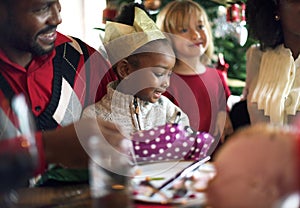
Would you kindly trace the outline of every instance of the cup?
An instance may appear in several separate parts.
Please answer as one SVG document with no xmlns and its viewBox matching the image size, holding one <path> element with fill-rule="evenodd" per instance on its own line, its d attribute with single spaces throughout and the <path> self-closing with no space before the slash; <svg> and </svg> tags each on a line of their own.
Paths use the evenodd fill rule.
<svg viewBox="0 0 300 208">
<path fill-rule="evenodd" d="M 126 149 L 121 147 L 117 149 L 109 144 L 105 139 L 101 137 L 94 136 L 90 138 L 89 145 L 90 162 L 89 166 L 90 178 L 90 187 L 91 195 L 93 203 L 93 208 L 129 208 L 133 207 L 131 199 L 130 174 L 130 168 L 131 160 L 126 153 Z"/>
</svg>

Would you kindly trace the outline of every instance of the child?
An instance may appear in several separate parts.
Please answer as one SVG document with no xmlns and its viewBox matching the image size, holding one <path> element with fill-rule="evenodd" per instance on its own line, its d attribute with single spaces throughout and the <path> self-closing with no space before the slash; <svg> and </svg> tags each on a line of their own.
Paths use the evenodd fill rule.
<svg viewBox="0 0 300 208">
<path fill-rule="evenodd" d="M 183 126 L 189 126 L 189 120 L 186 114 L 178 107 L 172 103 L 169 99 L 162 95 L 166 90 L 169 85 L 170 76 L 175 63 L 175 56 L 170 44 L 164 35 L 142 9 L 133 4 L 130 4 L 124 7 L 120 15 L 116 18 L 116 22 L 107 22 L 105 31 L 104 44 L 115 73 L 117 74 L 118 80 L 110 83 L 107 88 L 108 91 L 101 101 L 86 108 L 83 113 L 83 117 L 101 117 L 105 120 L 109 120 L 119 124 L 123 127 L 127 136 L 141 130 L 147 130 L 169 123 L 174 123 L 180 115 L 180 121 Z"/>
<path fill-rule="evenodd" d="M 185 111 L 189 117 L 193 129 L 211 133 L 217 140 L 223 134 L 222 139 L 228 132 L 224 131 L 224 124 L 229 124 L 228 127 L 230 134 L 232 128 L 229 122 L 225 122 L 227 118 L 226 101 L 230 94 L 230 91 L 221 73 L 216 69 L 207 67 L 213 54 L 213 39 L 207 15 L 204 9 L 198 3 L 188 0 L 176 0 L 167 4 L 158 15 L 157 20 L 158 27 L 164 32 L 169 33 L 177 59 L 171 79 L 172 85 L 169 87 L 167 96 Z M 226 125 L 225 130 L 228 130 Z"/>
</svg>

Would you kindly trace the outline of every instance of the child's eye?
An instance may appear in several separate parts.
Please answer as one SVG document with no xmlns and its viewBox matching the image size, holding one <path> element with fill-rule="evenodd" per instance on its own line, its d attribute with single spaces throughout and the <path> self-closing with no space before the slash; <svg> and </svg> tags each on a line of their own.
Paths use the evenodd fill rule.
<svg viewBox="0 0 300 208">
<path fill-rule="evenodd" d="M 185 33 L 189 30 L 186 28 L 180 27 L 176 29 L 178 30 L 177 31 L 180 33 Z"/>
<path fill-rule="evenodd" d="M 186 33 L 188 30 L 184 28 L 183 28 L 179 30 L 181 33 Z"/>
<path fill-rule="evenodd" d="M 172 70 L 171 72 L 165 73 L 166 72 L 162 73 L 154 73 L 156 77 L 160 78 L 161 77 L 165 76 L 170 77 L 172 73 Z"/>
<path fill-rule="evenodd" d="M 164 69 L 162 70 L 154 70 L 153 73 L 155 76 L 159 78 L 160 77 L 166 76 L 167 75 L 168 77 L 171 72 L 168 70 Z"/>
<path fill-rule="evenodd" d="M 160 77 L 164 75 L 165 74 L 161 73 L 154 72 L 154 73 L 156 77 Z"/>
<path fill-rule="evenodd" d="M 205 26 L 201 24 L 202 25 L 198 25 L 198 27 L 201 31 L 202 30 L 206 27 Z"/>
</svg>

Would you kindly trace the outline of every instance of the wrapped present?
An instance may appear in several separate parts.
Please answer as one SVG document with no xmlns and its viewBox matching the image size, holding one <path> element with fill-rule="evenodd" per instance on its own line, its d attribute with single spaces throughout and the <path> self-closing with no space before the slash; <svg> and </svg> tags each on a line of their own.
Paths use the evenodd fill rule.
<svg viewBox="0 0 300 208">
<path fill-rule="evenodd" d="M 215 139 L 208 133 L 204 132 L 193 131 L 188 127 L 184 127 L 179 124 L 167 124 L 162 126 L 156 127 L 150 130 L 138 132 L 133 135 L 132 139 L 135 157 L 135 158 L 138 163 L 149 162 L 170 161 L 173 160 L 198 160 L 206 157 L 209 150 L 211 146 Z"/>
</svg>

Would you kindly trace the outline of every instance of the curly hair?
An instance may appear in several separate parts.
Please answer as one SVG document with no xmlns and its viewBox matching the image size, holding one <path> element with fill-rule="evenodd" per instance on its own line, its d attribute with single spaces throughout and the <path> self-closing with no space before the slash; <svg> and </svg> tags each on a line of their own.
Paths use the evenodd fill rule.
<svg viewBox="0 0 300 208">
<path fill-rule="evenodd" d="M 279 45 L 283 43 L 283 32 L 282 27 L 280 21 L 276 21 L 275 18 L 278 12 L 279 6 L 279 0 L 247 0 L 246 5 L 246 13 L 247 23 L 249 28 L 249 32 L 251 36 L 259 41 L 261 49 L 264 50 L 267 48 L 274 48 Z"/>
<path fill-rule="evenodd" d="M 114 21 L 119 23 L 128 25 L 133 26 L 134 18 L 135 18 L 135 14 L 134 10 L 136 6 L 137 7 L 141 9 L 148 15 L 149 15 L 145 8 L 142 4 L 132 2 L 127 4 L 126 4 L 120 9 L 120 13 L 119 14 L 115 19 Z"/>
</svg>

